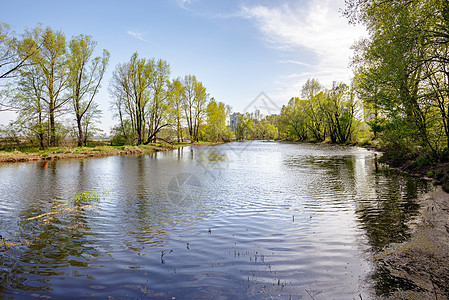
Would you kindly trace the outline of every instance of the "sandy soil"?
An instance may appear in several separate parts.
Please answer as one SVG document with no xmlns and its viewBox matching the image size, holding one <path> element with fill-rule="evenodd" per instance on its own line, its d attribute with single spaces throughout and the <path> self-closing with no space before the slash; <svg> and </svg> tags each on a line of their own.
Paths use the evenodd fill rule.
<svg viewBox="0 0 449 300">
<path fill-rule="evenodd" d="M 440 187 L 436 187 L 436 190 L 422 196 L 419 200 L 421 207 L 421 213 L 419 217 L 413 221 L 410 225 L 413 231 L 410 239 L 403 243 L 390 245 L 389 247 L 375 257 L 379 261 L 396 276 L 413 281 L 420 289 L 416 291 L 399 291 L 388 298 L 391 299 L 449 299 L 449 194 L 443 191 Z"/>
</svg>

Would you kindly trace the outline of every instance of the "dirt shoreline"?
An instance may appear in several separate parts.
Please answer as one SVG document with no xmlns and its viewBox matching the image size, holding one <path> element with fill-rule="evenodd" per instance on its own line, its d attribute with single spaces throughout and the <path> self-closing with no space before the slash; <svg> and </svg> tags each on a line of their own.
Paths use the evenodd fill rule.
<svg viewBox="0 0 449 300">
<path fill-rule="evenodd" d="M 47 154 L 43 155 L 36 153 L 18 153 L 20 152 L 12 153 L 0 153 L 0 163 L 19 163 L 23 162 L 44 161 L 48 161 L 66 159 L 78 159 L 100 157 L 112 156 L 127 155 L 133 155 L 156 152 L 157 151 L 167 151 L 175 148 L 170 148 L 156 147 L 148 149 L 128 148 L 126 147 L 122 150 L 118 149 L 114 150 L 102 151 L 84 151 L 77 153 L 72 152 L 52 153 Z"/>
<path fill-rule="evenodd" d="M 59 148 L 55 151 L 51 152 L 52 150 L 42 153 L 32 152 L 34 153 L 25 153 L 17 151 L 13 152 L 0 152 L 0 163 L 15 163 L 39 161 L 48 161 L 66 159 L 73 159 L 96 158 L 109 156 L 132 155 L 147 154 L 156 152 L 173 150 L 181 147 L 194 146 L 212 146 L 220 143 L 203 143 L 189 143 L 160 145 L 138 146 L 125 146 L 120 149 L 116 147 L 104 146 L 89 148 L 84 148 L 80 150 L 79 148 Z"/>
<path fill-rule="evenodd" d="M 170 145 L 164 146 L 160 145 L 146 146 L 142 148 L 135 146 L 126 146 L 121 149 L 109 147 L 98 147 L 81 149 L 81 151 L 76 148 L 62 148 L 54 152 L 36 153 L 25 153 L 17 151 L 13 152 L 0 152 L 0 164 L 40 161 L 48 161 L 66 159 L 78 159 L 126 155 L 135 155 L 152 153 L 162 151 L 169 151 L 180 147 L 193 146 L 200 146 L 203 144 L 180 144 L 178 145 Z"/>
<path fill-rule="evenodd" d="M 419 288 L 413 291 L 397 291 L 386 299 L 449 299 L 449 194 L 443 191 L 440 186 L 436 186 L 434 191 L 428 193 L 421 196 L 418 201 L 421 207 L 419 216 L 409 224 L 412 230 L 411 236 L 406 242 L 392 244 L 374 257 L 395 276 L 407 279 L 413 282 Z"/>
</svg>

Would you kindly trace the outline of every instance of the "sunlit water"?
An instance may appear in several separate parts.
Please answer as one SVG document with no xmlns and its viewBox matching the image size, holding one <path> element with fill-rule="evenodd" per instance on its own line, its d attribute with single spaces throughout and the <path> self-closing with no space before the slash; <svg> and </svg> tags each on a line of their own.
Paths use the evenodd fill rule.
<svg viewBox="0 0 449 300">
<path fill-rule="evenodd" d="M 361 299 L 375 298 L 407 284 L 385 273 L 373 260 L 373 255 L 389 243 L 407 239 L 408 229 L 405 223 L 417 215 L 416 197 L 428 188 L 426 182 L 399 174 L 377 164 L 374 152 L 359 148 L 323 145 L 303 145 L 268 142 L 246 142 L 207 147 L 191 147 L 149 155 L 4 165 L 0 167 L 0 234 L 6 239 L 0 242 L 0 298 L 61 298 L 140 299 L 151 298 L 174 299 Z M 101 199 L 86 199 L 80 203 L 72 200 L 74 194 L 83 191 L 97 191 Z"/>
</svg>

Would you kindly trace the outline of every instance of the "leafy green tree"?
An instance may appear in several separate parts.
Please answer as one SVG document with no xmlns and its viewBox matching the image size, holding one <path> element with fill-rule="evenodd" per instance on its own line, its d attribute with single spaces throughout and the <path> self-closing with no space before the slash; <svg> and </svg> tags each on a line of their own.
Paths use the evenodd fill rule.
<svg viewBox="0 0 449 300">
<path fill-rule="evenodd" d="M 117 65 L 110 83 L 110 93 L 115 99 L 116 103 L 115 107 L 119 108 L 119 115 L 123 118 L 126 114 L 131 124 L 132 132 L 131 134 L 135 136 L 138 146 L 144 142 L 146 120 L 149 98 L 149 92 L 152 82 L 153 64 L 149 61 L 145 59 L 139 58 L 137 52 L 132 55 L 130 62 Z"/>
<path fill-rule="evenodd" d="M 332 88 L 326 92 L 326 97 L 323 111 L 326 117 L 326 122 L 328 130 L 328 133 L 333 143 L 344 143 L 351 140 L 353 134 L 355 122 L 355 112 L 356 104 L 354 100 L 354 96 L 347 85 L 343 83 L 338 84 L 334 82 Z"/>
<path fill-rule="evenodd" d="M 129 119 L 123 119 L 120 124 L 114 126 L 111 130 L 111 141 L 112 145 L 116 145 L 121 146 L 126 145 L 130 145 L 134 143 L 134 141 L 132 137 L 129 133 L 133 130 L 131 123 Z"/>
<path fill-rule="evenodd" d="M 258 122 L 255 126 L 255 137 L 258 139 L 276 139 L 278 136 L 278 130 L 276 126 L 270 123 L 271 122 L 267 120 L 263 120 Z"/>
<path fill-rule="evenodd" d="M 246 113 L 244 114 L 240 114 L 239 113 L 235 131 L 235 136 L 237 140 L 242 141 L 246 139 L 250 139 L 254 137 L 254 126 L 255 122 L 250 113 Z"/>
<path fill-rule="evenodd" d="M 33 44 L 39 49 L 28 58 L 37 70 L 33 73 L 42 78 L 42 84 L 43 88 L 41 98 L 47 107 L 49 126 L 50 146 L 57 146 L 57 130 L 56 118 L 65 112 L 64 109 L 69 99 L 65 94 L 68 78 L 68 63 L 66 53 L 66 41 L 65 36 L 62 32 L 53 30 L 49 27 L 42 29 L 38 27 L 33 30 L 25 33 L 25 40 L 27 44 Z"/>
<path fill-rule="evenodd" d="M 287 137 L 301 141 L 308 139 L 306 120 L 307 122 L 307 117 L 304 110 L 305 106 L 305 101 L 297 97 L 292 97 L 287 105 L 282 107 L 280 116 L 277 123 L 279 128 L 279 131 L 285 133 Z"/>
<path fill-rule="evenodd" d="M 57 119 L 66 113 L 66 105 L 69 99 L 65 94 L 67 87 L 68 73 L 65 36 L 62 32 L 55 32 L 50 27 L 44 28 L 38 26 L 33 29 L 27 29 L 20 39 L 15 41 L 15 48 L 20 61 L 26 60 L 28 62 L 16 70 L 15 92 L 9 99 L 11 106 L 15 106 L 19 112 L 21 117 L 29 120 L 28 124 L 33 124 L 36 133 L 39 137 L 39 142 L 41 149 L 45 146 L 56 146 L 58 142 L 58 137 L 60 133 L 58 129 Z M 44 143 L 44 127 L 46 128 L 48 139 L 48 143 Z M 30 49 L 32 49 L 32 53 L 30 56 Z"/>
<path fill-rule="evenodd" d="M 163 128 L 170 125 L 168 122 L 168 117 L 170 101 L 169 85 L 170 67 L 166 61 L 160 59 L 156 61 L 154 60 L 149 61 L 152 65 L 152 71 L 150 80 L 151 82 L 150 89 L 148 90 L 149 98 L 150 98 L 148 103 L 149 107 L 147 120 L 148 124 L 148 137 L 146 143 L 155 142 L 159 131 Z"/>
<path fill-rule="evenodd" d="M 393 1 L 388 2 L 360 0 L 349 0 L 347 4 L 346 14 L 353 20 L 366 24 L 371 38 L 360 41 L 355 47 L 356 53 L 353 64 L 355 68 L 357 91 L 367 107 L 374 109 L 376 118 L 369 121 L 374 128 L 383 130 L 382 140 L 387 147 L 406 153 L 415 152 L 417 146 L 438 156 L 441 152 L 442 146 L 449 145 L 447 126 L 447 100 L 445 79 L 447 75 L 445 66 L 448 60 L 448 21 L 448 1 L 429 0 Z"/>
<path fill-rule="evenodd" d="M 110 54 L 107 50 L 103 50 L 103 55 L 94 58 L 93 53 L 97 44 L 90 36 L 80 35 L 75 37 L 70 41 L 68 55 L 69 75 L 68 85 L 70 98 L 71 98 L 78 130 L 78 140 L 77 145 L 80 147 L 86 144 L 86 137 L 87 132 L 83 130 L 83 119 L 92 109 L 94 105 L 94 98 L 98 91 L 109 61 Z M 87 120 L 85 124 L 90 123 Z M 91 119 L 93 117 L 90 113 Z"/>
<path fill-rule="evenodd" d="M 206 136 L 208 140 L 215 141 L 220 141 L 218 140 L 226 141 L 230 141 L 232 136 L 232 132 L 226 125 L 226 120 L 230 115 L 231 111 L 231 107 L 226 105 L 222 102 L 217 102 L 213 97 L 209 102 L 206 108 L 207 120 Z"/>
<path fill-rule="evenodd" d="M 39 44 L 30 43 L 24 43 L 18 40 L 15 34 L 7 23 L 0 22 L 0 111 L 7 110 L 17 110 L 17 106 L 16 106 L 8 100 L 7 93 L 7 83 L 18 77 L 20 68 L 21 68 L 29 64 L 29 58 L 38 50 Z"/>
<path fill-rule="evenodd" d="M 324 94 L 322 91 L 322 87 L 317 79 L 308 79 L 304 85 L 302 89 L 302 96 L 306 101 L 304 102 L 305 106 L 304 111 L 307 120 L 305 124 L 313 137 L 314 137 L 316 141 L 324 141 L 326 137 L 325 118 L 323 111 Z"/>
<path fill-rule="evenodd" d="M 183 102 L 182 103 L 183 91 L 183 87 L 182 82 L 180 78 L 176 78 L 171 81 L 168 87 L 169 97 L 169 104 L 170 102 L 169 109 L 170 119 L 175 123 L 176 127 L 176 135 L 178 144 L 182 139 L 182 122 L 184 118 L 184 112 L 182 108 Z"/>
<path fill-rule="evenodd" d="M 188 127 L 189 133 L 191 140 L 195 141 L 199 140 L 200 133 L 199 129 L 202 124 L 204 117 L 206 114 L 206 106 L 209 95 L 206 91 L 206 89 L 202 83 L 203 82 L 197 81 L 197 80 L 195 75 L 186 75 L 183 81 L 183 106 Z"/>
<path fill-rule="evenodd" d="M 48 115 L 48 111 L 42 96 L 44 92 L 43 78 L 39 74 L 39 70 L 33 66 L 25 66 L 19 70 L 20 74 L 16 92 L 13 99 L 11 99 L 15 106 L 19 107 L 18 111 L 19 113 L 18 120 L 21 120 L 21 126 L 29 129 L 32 135 L 37 137 L 40 149 L 44 149 L 48 144 L 49 128 Z"/>
<path fill-rule="evenodd" d="M 82 122 L 83 132 L 83 136 L 84 138 L 82 142 L 83 145 L 87 145 L 88 138 L 92 138 L 101 133 L 103 130 L 98 127 L 97 128 L 97 124 L 101 122 L 100 121 L 102 115 L 102 111 L 98 108 L 98 104 L 96 102 L 92 102 L 91 106 L 86 112 L 83 117 Z"/>
</svg>

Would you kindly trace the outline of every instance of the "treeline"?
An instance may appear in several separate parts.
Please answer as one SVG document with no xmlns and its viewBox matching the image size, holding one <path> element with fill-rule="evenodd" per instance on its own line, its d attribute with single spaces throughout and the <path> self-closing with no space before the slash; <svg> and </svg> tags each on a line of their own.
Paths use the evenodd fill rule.
<svg viewBox="0 0 449 300">
<path fill-rule="evenodd" d="M 412 160 L 417 165 L 449 161 L 449 2 L 444 0 L 399 0 L 389 1 L 347 0 L 345 14 L 351 23 L 360 23 L 365 25 L 370 37 L 358 41 L 354 46 L 354 54 L 351 65 L 354 71 L 354 77 L 350 87 L 343 84 L 335 84 L 329 89 L 323 89 L 315 79 L 309 79 L 302 89 L 301 98 L 294 97 L 282 110 L 278 123 L 280 133 L 292 139 L 322 141 L 327 140 L 338 143 L 366 140 L 373 138 L 388 155 L 404 160 Z M 366 131 L 367 125 L 370 130 L 369 135 Z"/>
<path fill-rule="evenodd" d="M 88 137 L 98 130 L 95 125 L 101 115 L 94 97 L 98 93 L 109 59 L 110 53 L 104 49 L 101 56 L 93 56 L 97 43 L 89 36 L 80 34 L 68 40 L 61 31 L 55 31 L 49 27 L 45 28 L 38 26 L 32 29 L 28 29 L 22 34 L 18 36 L 13 33 L 7 24 L 0 23 L 0 79 L 1 95 L 0 110 L 12 110 L 18 112 L 18 119 L 3 130 L 14 137 L 25 137 L 30 139 L 41 148 L 58 145 L 62 137 L 72 132 L 76 137 L 78 146 L 85 144 Z M 66 127 L 61 123 L 62 117 L 70 114 L 75 123 L 71 128 Z"/>
<path fill-rule="evenodd" d="M 383 148 L 400 157 L 411 159 L 421 158 L 436 162 L 449 159 L 449 131 L 449 2 L 445 0 L 400 0 L 388 1 L 348 0 L 345 13 L 351 22 L 359 22 L 367 26 L 369 38 L 359 41 L 355 46 L 353 65 L 355 72 L 355 89 L 367 111 L 367 122 L 375 134 L 379 136 Z"/>
<path fill-rule="evenodd" d="M 17 112 L 18 118 L 5 127 L 1 128 L 2 137 L 12 143 L 25 143 L 43 148 L 58 146 L 63 142 L 75 139 L 78 146 L 86 145 L 88 138 L 98 135 L 100 131 L 97 127 L 101 114 L 95 99 L 101 86 L 108 65 L 110 54 L 104 49 L 101 56 L 94 56 L 98 44 L 90 36 L 81 34 L 68 40 L 63 32 L 39 26 L 32 29 L 27 29 L 20 35 L 13 33 L 7 24 L 0 23 L 0 111 L 8 110 Z M 128 62 L 117 65 L 109 85 L 109 92 L 112 99 L 111 107 L 120 123 L 112 129 L 112 141 L 116 144 L 131 144 L 138 145 L 154 142 L 159 139 L 200 141 L 200 139 L 229 141 L 234 135 L 225 124 L 231 112 L 230 107 L 210 97 L 203 83 L 193 75 L 172 79 L 169 63 L 161 59 L 150 59 L 140 58 L 136 52 Z"/>
<path fill-rule="evenodd" d="M 425 156 L 429 160 L 449 159 L 449 2 L 441 0 L 399 0 L 389 1 L 347 0 L 345 13 L 351 22 L 358 22 L 366 25 L 370 36 L 355 43 L 352 64 L 355 75 L 350 85 L 335 82 L 331 88 L 323 88 L 317 79 L 308 79 L 297 98 L 293 97 L 280 113 L 260 120 L 250 113 L 232 115 L 230 127 L 226 123 L 231 114 L 230 107 L 211 98 L 203 83 L 192 74 L 172 79 L 169 63 L 163 60 L 142 58 L 136 53 L 127 62 L 117 65 L 109 84 L 111 106 L 119 123 L 112 129 L 112 141 L 116 144 L 145 144 L 160 140 L 177 141 L 266 139 L 285 138 L 304 141 L 347 143 L 376 140 L 384 150 L 410 160 Z M 6 24 L 0 24 L 0 110 L 12 109 L 19 112 L 18 120 L 2 131 L 29 138 L 42 147 L 58 145 L 64 136 L 72 135 L 79 145 L 85 144 L 88 137 L 98 133 L 96 125 L 101 114 L 94 99 L 100 87 L 110 56 L 105 49 L 100 57 L 94 55 L 97 43 L 89 36 L 79 35 L 67 41 L 64 33 L 39 26 L 18 36 L 13 33 Z M 63 125 L 63 117 L 69 115 L 74 122 L 72 126 Z"/>
<path fill-rule="evenodd" d="M 116 68 L 109 86 L 110 94 L 114 100 L 112 107 L 121 123 L 113 128 L 113 143 L 118 144 L 146 144 L 155 142 L 157 138 L 162 139 L 166 136 L 170 140 L 176 137 L 177 142 L 183 141 L 185 137 L 191 141 L 197 141 L 205 139 L 212 141 L 224 140 L 229 141 L 232 137 L 232 133 L 225 124 L 231 112 L 231 108 L 223 103 L 217 102 L 214 98 L 210 98 L 203 83 L 197 80 L 196 75 L 187 75 L 183 78 L 170 79 L 170 67 L 166 61 L 160 60 L 139 58 L 136 52 L 127 63 L 119 64 Z"/>
<path fill-rule="evenodd" d="M 324 89 L 317 79 L 308 79 L 302 88 L 301 97 L 292 97 L 287 106 L 283 106 L 277 123 L 281 134 L 287 138 L 302 141 L 310 141 L 321 142 L 328 140 L 333 143 L 345 143 L 358 141 L 363 133 L 360 111 L 360 104 L 356 101 L 353 89 L 343 83 L 334 83 L 331 89 Z"/>
</svg>

